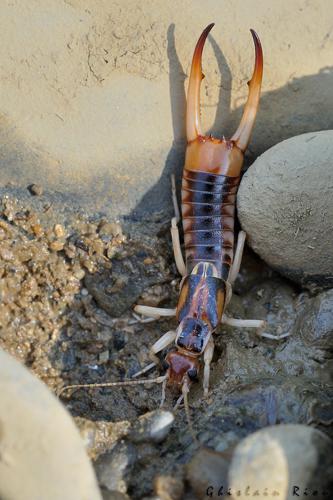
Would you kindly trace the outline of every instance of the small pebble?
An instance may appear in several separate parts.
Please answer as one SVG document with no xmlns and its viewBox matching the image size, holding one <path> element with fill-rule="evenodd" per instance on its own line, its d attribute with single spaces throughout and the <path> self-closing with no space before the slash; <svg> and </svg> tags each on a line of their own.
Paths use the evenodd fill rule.
<svg viewBox="0 0 333 500">
<path fill-rule="evenodd" d="M 182 480 L 176 477 L 170 476 L 164 476 L 160 475 L 155 478 L 154 484 L 154 488 L 157 495 L 161 500 L 180 500 L 183 498 L 184 490 L 184 485 Z"/>
<path fill-rule="evenodd" d="M 121 226 L 117 223 L 109 223 L 105 222 L 100 225 L 99 229 L 99 233 L 102 237 L 102 235 L 111 236 L 115 237 L 123 235 Z"/>
<path fill-rule="evenodd" d="M 158 443 L 164 440 L 170 431 L 175 416 L 170 411 L 160 410 L 154 410 L 139 417 L 137 421 L 134 424 L 129 436 L 132 442 L 137 443 L 148 441 Z"/>
<path fill-rule="evenodd" d="M 83 279 L 85 275 L 85 271 L 82 269 L 78 269 L 74 271 L 74 275 L 78 280 L 82 280 Z M 85 288 L 84 290 L 86 290 Z M 88 293 L 88 290 L 87 291 Z"/>
<path fill-rule="evenodd" d="M 39 196 L 41 196 L 42 195 L 44 191 L 42 186 L 37 184 L 32 184 L 29 188 L 30 191 L 32 195 Z"/>
<path fill-rule="evenodd" d="M 49 246 L 52 251 L 56 251 L 57 252 L 63 250 L 64 246 L 64 242 L 63 241 L 55 240 L 50 243 Z"/>
<path fill-rule="evenodd" d="M 302 338 L 306 344 L 326 350 L 331 350 L 333 347 L 333 289 L 323 292 L 312 298 L 306 298 L 304 306 L 299 313 L 295 329 L 296 332 L 300 332 Z"/>
<path fill-rule="evenodd" d="M 94 261 L 90 259 L 84 259 L 82 263 L 85 268 L 91 273 L 94 273 L 96 269 L 96 266 Z"/>
<path fill-rule="evenodd" d="M 0 254 L 1 258 L 5 261 L 10 261 L 14 259 L 14 256 L 12 252 L 8 249 L 4 247 L 5 248 L 0 248 Z"/>
<path fill-rule="evenodd" d="M 67 257 L 71 259 L 74 259 L 76 254 L 76 248 L 73 244 L 69 244 L 65 246 L 64 250 Z"/>
<path fill-rule="evenodd" d="M 136 459 L 136 451 L 134 446 L 123 441 L 121 441 L 116 443 L 110 451 L 100 456 L 95 463 L 95 468 L 99 483 L 102 486 L 111 492 L 113 491 L 117 491 L 121 493 L 127 493 L 126 477 L 129 473 Z"/>
<path fill-rule="evenodd" d="M 99 354 L 99 358 L 98 358 L 100 363 L 102 363 L 102 364 L 107 362 L 109 358 L 109 351 L 107 350 L 105 351 L 104 351 Z"/>
<path fill-rule="evenodd" d="M 39 224 L 33 224 L 31 227 L 31 228 L 33 232 L 36 237 L 40 237 L 42 236 L 44 232 L 42 226 Z"/>
<path fill-rule="evenodd" d="M 54 233 L 57 238 L 63 238 L 61 237 L 65 236 L 65 231 L 64 227 L 60 224 L 56 224 L 54 227 Z"/>
</svg>

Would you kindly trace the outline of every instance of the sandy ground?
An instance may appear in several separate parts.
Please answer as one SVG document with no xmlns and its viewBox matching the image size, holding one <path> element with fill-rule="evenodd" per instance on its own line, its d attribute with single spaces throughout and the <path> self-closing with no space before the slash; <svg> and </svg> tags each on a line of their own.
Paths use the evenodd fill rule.
<svg viewBox="0 0 333 500">
<path fill-rule="evenodd" d="M 106 210 L 114 216 L 165 208 L 170 205 L 169 174 L 180 171 L 183 165 L 185 96 L 190 65 L 195 43 L 203 28 L 211 22 L 217 23 L 208 40 L 203 59 L 206 78 L 202 84 L 203 127 L 217 136 L 230 136 L 237 127 L 247 95 L 247 85 L 253 66 L 253 43 L 248 29 L 254 28 L 262 40 L 265 62 L 261 105 L 248 156 L 251 160 L 279 141 L 301 133 L 332 128 L 332 74 L 333 40 L 330 13 L 332 5 L 331 0 L 284 0 L 268 3 L 264 0 L 206 1 L 204 9 L 200 0 L 147 2 L 143 5 L 135 0 L 117 1 L 71 0 L 34 0 L 23 2 L 15 1 L 2 2 L 0 13 L 2 43 L 0 49 L 0 109 L 1 173 L 2 183 L 15 182 L 21 187 L 42 178 L 46 190 L 56 190 L 82 200 L 85 206 Z"/>
</svg>

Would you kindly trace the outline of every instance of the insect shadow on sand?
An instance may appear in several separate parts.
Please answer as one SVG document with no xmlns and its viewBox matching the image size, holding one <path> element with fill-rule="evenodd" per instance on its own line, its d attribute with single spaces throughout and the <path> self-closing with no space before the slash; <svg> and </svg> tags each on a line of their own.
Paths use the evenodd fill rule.
<svg viewBox="0 0 333 500">
<path fill-rule="evenodd" d="M 171 24 L 168 29 L 167 36 L 167 52 L 169 63 L 169 86 L 173 134 L 174 138 L 165 162 L 164 168 L 158 181 L 142 198 L 136 207 L 128 217 L 128 219 L 133 221 L 142 219 L 143 215 L 147 216 L 147 212 L 151 213 L 152 210 L 158 212 L 167 208 L 168 215 L 170 215 L 171 201 L 171 185 L 170 180 L 171 174 L 175 174 L 177 185 L 179 185 L 181 177 L 186 145 L 185 123 L 186 111 L 186 102 L 185 83 L 187 79 L 187 75 L 183 69 L 176 50 L 175 35 L 175 25 Z M 232 79 L 231 72 L 223 53 L 211 34 L 210 33 L 208 40 L 212 45 L 221 77 L 220 89 L 216 114 L 214 123 L 208 133 L 220 130 L 224 119 L 224 129 L 229 130 L 229 122 L 228 118 L 230 110 L 230 106 Z"/>
</svg>

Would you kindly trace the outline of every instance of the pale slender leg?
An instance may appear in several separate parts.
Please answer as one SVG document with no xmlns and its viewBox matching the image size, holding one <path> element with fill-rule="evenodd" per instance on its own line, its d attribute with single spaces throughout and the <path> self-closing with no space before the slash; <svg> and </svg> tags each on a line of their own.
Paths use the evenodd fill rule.
<svg viewBox="0 0 333 500">
<path fill-rule="evenodd" d="M 175 175 L 173 174 L 172 173 L 171 178 L 172 194 L 172 198 L 174 209 L 176 221 L 176 223 L 178 223 L 180 219 L 180 212 L 178 204 L 176 190 Z"/>
<path fill-rule="evenodd" d="M 152 319 L 158 319 L 163 316 L 164 317 L 170 317 L 175 316 L 176 312 L 175 308 L 170 309 L 166 308 L 161 308 L 142 305 L 136 305 L 134 308 L 135 313 L 141 314 L 143 316 L 147 316 Z"/>
<path fill-rule="evenodd" d="M 238 235 L 238 237 L 236 249 L 234 257 L 233 262 L 229 275 L 228 280 L 232 286 L 239 272 L 240 267 L 244 248 L 246 238 L 246 234 L 244 231 L 240 231 Z"/>
<path fill-rule="evenodd" d="M 132 314 L 135 319 L 134 320 L 130 320 L 128 324 L 131 325 L 139 323 L 144 324 L 152 322 L 160 318 L 158 317 L 150 317 L 144 318 L 133 312 Z"/>
<path fill-rule="evenodd" d="M 232 292 L 232 286 L 236 279 L 239 272 L 246 238 L 246 234 L 244 231 L 240 231 L 238 235 L 237 245 L 233 262 L 226 285 L 226 305 L 228 304 L 231 298 Z M 262 332 L 262 329 L 265 327 L 266 323 L 264 320 L 238 319 L 228 317 L 224 314 L 220 323 L 235 327 L 254 328 L 258 329 L 257 334 L 261 337 L 263 337 L 274 340 L 279 340 L 289 336 L 289 334 L 285 334 L 278 336 Z"/>
<path fill-rule="evenodd" d="M 254 328 L 258 329 L 256 333 L 259 337 L 267 338 L 273 340 L 280 340 L 291 335 L 287 333 L 280 335 L 274 335 L 267 333 L 262 332 L 262 329 L 266 326 L 266 321 L 264 320 L 239 319 L 231 318 L 223 314 L 221 323 L 227 325 L 242 328 Z"/>
<path fill-rule="evenodd" d="M 241 327 L 248 328 L 261 328 L 265 325 L 265 321 L 263 320 L 243 319 L 239 319 L 231 318 L 223 314 L 221 323 L 224 324 L 231 326 L 238 327 L 243 328 Z"/>
<path fill-rule="evenodd" d="M 210 364 L 212 360 L 213 356 L 214 348 L 214 342 L 212 338 L 211 337 L 208 343 L 204 352 L 204 374 L 203 381 L 204 397 L 208 396 L 209 385 L 210 369 Z"/>
<path fill-rule="evenodd" d="M 259 331 L 257 332 L 256 332 L 258 336 L 265 338 L 267 338 L 273 340 L 277 340 L 277 341 L 285 338 L 290 336 L 290 333 L 286 333 L 281 335 L 274 335 L 267 333 L 263 333 Z"/>
<path fill-rule="evenodd" d="M 176 411 L 182 402 L 184 398 L 184 397 L 183 393 L 182 395 L 180 395 L 175 404 L 173 408 L 173 411 Z"/>
<path fill-rule="evenodd" d="M 158 320 L 161 316 L 167 317 L 171 317 L 176 315 L 176 309 L 160 308 L 142 305 L 135 305 L 133 315 L 135 320 L 129 322 L 129 324 L 143 323 L 143 324 L 152 322 Z M 140 316 L 147 316 L 147 318 L 143 318 Z"/>
<path fill-rule="evenodd" d="M 162 390 L 161 397 L 160 408 L 162 408 L 164 404 L 166 395 L 166 390 L 167 380 L 166 378 L 162 384 Z"/>
<path fill-rule="evenodd" d="M 182 254 L 180 243 L 179 234 L 179 230 L 177 224 L 177 219 L 175 216 L 171 221 L 171 233 L 173 248 L 174 256 L 176 264 L 176 266 L 181 276 L 185 276 L 186 274 L 186 268 Z"/>
<path fill-rule="evenodd" d="M 228 280 L 225 282 L 226 286 L 226 291 L 225 308 L 228 305 L 232 297 L 232 287 Z"/>
<path fill-rule="evenodd" d="M 174 208 L 175 216 L 171 221 L 171 233 L 173 248 L 174 256 L 177 268 L 182 277 L 186 275 L 186 269 L 184 261 L 182 254 L 179 236 L 179 230 L 177 225 L 180 220 L 180 211 L 178 205 L 176 191 L 176 187 L 175 178 L 174 174 L 171 175 L 172 195 L 172 199 Z"/>
<path fill-rule="evenodd" d="M 168 346 L 176 339 L 176 335 L 177 335 L 176 331 L 168 331 L 154 343 L 150 350 L 150 354 L 149 355 L 151 359 L 157 363 L 159 363 L 160 362 L 156 354 L 164 349 Z"/>
<path fill-rule="evenodd" d="M 138 372 L 134 374 L 132 378 L 139 376 L 148 371 L 154 367 L 160 364 L 160 361 L 156 354 L 161 351 L 169 345 L 175 340 L 177 334 L 176 331 L 168 331 L 154 343 L 149 352 L 149 357 L 153 362 Z"/>
</svg>

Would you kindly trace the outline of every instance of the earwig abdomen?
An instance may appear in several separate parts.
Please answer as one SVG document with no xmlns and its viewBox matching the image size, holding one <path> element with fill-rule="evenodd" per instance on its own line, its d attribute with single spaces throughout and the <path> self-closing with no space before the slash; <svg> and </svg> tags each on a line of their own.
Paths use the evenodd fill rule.
<svg viewBox="0 0 333 500">
<path fill-rule="evenodd" d="M 216 268 L 218 277 L 227 280 L 233 257 L 235 201 L 240 178 L 223 175 L 212 174 L 203 171 L 184 169 L 182 184 L 182 211 L 187 271 L 189 275 L 197 262 L 211 262 Z"/>
</svg>

